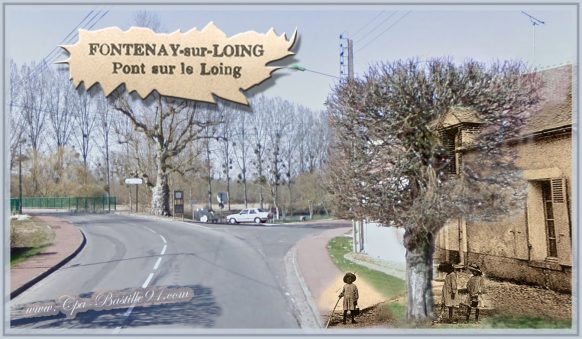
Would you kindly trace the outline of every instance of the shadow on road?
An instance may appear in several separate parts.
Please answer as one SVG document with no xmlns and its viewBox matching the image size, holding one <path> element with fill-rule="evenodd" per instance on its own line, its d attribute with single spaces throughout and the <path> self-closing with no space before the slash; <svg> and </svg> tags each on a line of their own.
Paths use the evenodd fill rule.
<svg viewBox="0 0 582 339">
<path fill-rule="evenodd" d="M 95 311 L 93 310 L 77 314 L 75 318 L 67 319 L 62 312 L 57 315 L 31 318 L 12 318 L 9 325 L 13 328 L 23 327 L 46 328 L 72 328 L 76 329 L 91 328 L 110 328 L 123 327 L 127 328 L 151 326 L 169 326 L 183 328 L 211 328 L 215 326 L 216 319 L 223 313 L 221 307 L 217 304 L 211 288 L 200 285 L 192 285 L 188 286 L 168 286 L 172 287 L 190 287 L 194 292 L 194 297 L 187 302 L 139 307 L 135 307 L 129 316 L 125 315 L 127 308 Z M 20 305 L 12 310 L 12 317 L 23 311 L 26 305 Z M 94 293 L 84 293 L 81 297 L 91 297 Z M 124 289 L 128 291 L 132 289 Z"/>
</svg>

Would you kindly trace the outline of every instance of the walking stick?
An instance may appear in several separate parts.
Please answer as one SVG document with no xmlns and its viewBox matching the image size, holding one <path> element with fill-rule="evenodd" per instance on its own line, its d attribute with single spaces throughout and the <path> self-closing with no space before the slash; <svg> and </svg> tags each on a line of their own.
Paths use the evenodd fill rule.
<svg viewBox="0 0 582 339">
<path fill-rule="evenodd" d="M 338 305 L 341 298 L 342 297 L 339 297 L 331 313 L 330 313 L 328 321 L 325 328 L 329 328 L 328 327 L 331 321 L 331 319 L 336 308 L 337 308 L 337 304 Z"/>
</svg>

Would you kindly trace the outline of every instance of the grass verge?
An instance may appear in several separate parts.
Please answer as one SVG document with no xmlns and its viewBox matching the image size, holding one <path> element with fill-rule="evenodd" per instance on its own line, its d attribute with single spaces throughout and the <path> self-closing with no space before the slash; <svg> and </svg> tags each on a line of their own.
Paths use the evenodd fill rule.
<svg viewBox="0 0 582 339">
<path fill-rule="evenodd" d="M 32 218 L 33 219 L 17 220 L 10 220 L 10 244 L 11 248 L 10 263 L 12 267 L 26 260 L 31 257 L 39 254 L 55 240 L 55 233 L 53 229 L 46 224 Z"/>
<path fill-rule="evenodd" d="M 343 272 L 355 272 L 370 284 L 374 289 L 388 300 L 398 297 L 397 301 L 385 302 L 379 305 L 380 309 L 377 321 L 384 322 L 390 319 L 396 324 L 404 322 L 406 314 L 406 308 L 403 302 L 406 290 L 405 281 L 396 277 L 357 264 L 349 260 L 345 259 L 345 255 L 352 251 L 352 238 L 341 236 L 330 240 L 327 247 L 332 262 Z"/>
<path fill-rule="evenodd" d="M 568 328 L 572 328 L 572 321 L 569 319 L 557 319 L 538 317 L 511 315 L 506 315 L 500 314 L 487 319 L 486 320 L 484 325 L 488 327 L 495 328 L 531 329 L 540 329 L 544 328 L 549 329 Z"/>
<path fill-rule="evenodd" d="M 12 248 L 10 258 L 10 266 L 13 267 L 20 263 L 25 261 L 30 258 L 41 253 L 48 245 L 43 246 L 30 248 Z"/>
<path fill-rule="evenodd" d="M 405 284 L 404 280 L 386 274 L 382 272 L 376 271 L 357 264 L 344 258 L 344 255 L 352 251 L 352 238 L 341 236 L 330 240 L 328 244 L 328 252 L 333 262 L 341 271 L 346 272 L 351 271 L 362 277 L 378 292 L 388 299 L 401 295 L 405 292 Z"/>
</svg>

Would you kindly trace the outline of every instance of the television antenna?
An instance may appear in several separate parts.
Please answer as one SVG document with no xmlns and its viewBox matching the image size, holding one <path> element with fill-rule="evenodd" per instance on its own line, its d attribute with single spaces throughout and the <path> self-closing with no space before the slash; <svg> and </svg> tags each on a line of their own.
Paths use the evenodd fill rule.
<svg viewBox="0 0 582 339">
<path fill-rule="evenodd" d="M 532 56 L 533 54 L 532 60 L 535 60 L 535 27 L 539 25 L 545 25 L 545 22 L 541 20 L 536 18 L 529 14 L 524 11 L 521 11 L 521 13 L 528 17 L 532 25 L 533 40 L 532 51 Z"/>
</svg>

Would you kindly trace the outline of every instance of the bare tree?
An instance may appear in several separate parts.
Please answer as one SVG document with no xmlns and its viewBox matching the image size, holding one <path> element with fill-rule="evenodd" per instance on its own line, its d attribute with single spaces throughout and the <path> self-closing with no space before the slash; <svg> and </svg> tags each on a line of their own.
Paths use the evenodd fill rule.
<svg viewBox="0 0 582 339">
<path fill-rule="evenodd" d="M 267 139 L 266 147 L 267 155 L 267 164 L 266 181 L 270 189 L 272 205 L 275 209 L 276 220 L 280 218 L 279 197 L 278 198 L 279 186 L 285 182 L 284 176 L 285 170 L 283 147 L 283 143 L 287 132 L 291 125 L 291 119 L 294 109 L 293 105 L 287 101 L 278 98 L 270 99 L 270 110 L 267 116 L 268 120 Z"/>
<path fill-rule="evenodd" d="M 470 61 L 458 66 L 447 60 L 432 60 L 426 64 L 411 60 L 373 66 L 364 77 L 347 81 L 338 85 L 328 100 L 334 134 L 329 170 L 330 191 L 334 194 L 336 209 L 345 216 L 353 218 L 369 218 L 387 225 L 403 227 L 405 231 L 407 299 L 407 318 L 413 320 L 423 320 L 433 315 L 433 301 L 431 285 L 434 236 L 450 217 L 464 217 L 469 219 L 490 218 L 513 211 L 523 200 L 524 186 L 514 162 L 515 154 L 502 143 L 517 136 L 530 110 L 539 102 L 539 82 L 535 74 L 527 72 L 521 64 L 508 62 L 489 66 Z M 458 152 L 452 152 L 447 147 L 447 140 L 439 126 L 449 111 L 458 107 L 472 112 L 479 122 L 470 141 L 462 146 L 476 155 L 471 159 L 463 157 L 462 166 L 453 167 L 458 161 Z"/>
<path fill-rule="evenodd" d="M 218 148 L 220 149 L 221 157 L 220 157 L 222 172 L 225 176 L 226 184 L 226 189 L 228 196 L 228 210 L 231 211 L 231 193 L 230 189 L 231 177 L 231 172 L 233 168 L 234 157 L 233 152 L 234 147 L 232 144 L 234 137 L 236 118 L 237 113 L 236 108 L 233 104 L 223 103 L 220 107 L 223 122 L 219 129 L 218 135 L 219 143 Z"/>
<path fill-rule="evenodd" d="M 233 140 L 230 142 L 234 150 L 233 154 L 234 156 L 235 162 L 240 172 L 238 175 L 238 182 L 243 183 L 244 203 L 246 209 L 248 206 L 248 187 L 247 183 L 250 154 L 251 151 L 249 137 L 251 131 L 249 127 L 250 123 L 249 114 L 251 114 L 244 109 L 240 109 L 233 124 Z"/>
<path fill-rule="evenodd" d="M 282 160 L 284 167 L 284 176 L 286 181 L 288 197 L 288 203 L 285 209 L 285 215 L 293 213 L 293 196 L 292 185 L 294 182 L 294 178 L 296 175 L 295 165 L 297 162 L 297 154 L 298 146 L 302 144 L 301 139 L 304 135 L 300 127 L 301 119 L 298 117 L 310 111 L 304 107 L 298 107 L 296 110 L 293 104 L 288 103 L 286 109 L 288 110 L 287 115 L 287 120 L 284 138 L 282 145 Z"/>
<path fill-rule="evenodd" d="M 51 95 L 48 101 L 48 110 L 53 139 L 56 144 L 57 159 L 55 171 L 56 177 L 54 178 L 57 183 L 62 178 L 64 169 L 64 147 L 69 144 L 73 131 L 74 116 L 76 104 L 78 102 L 77 93 L 70 82 L 66 73 L 60 69 L 55 72 L 51 72 L 51 82 L 49 88 Z"/>
<path fill-rule="evenodd" d="M 31 182 L 32 186 L 31 193 L 35 195 L 40 192 L 40 185 L 39 178 L 40 174 L 39 157 L 40 148 L 46 131 L 45 127 L 47 112 L 49 94 L 48 87 L 48 68 L 43 65 L 39 65 L 33 64 L 22 66 L 20 83 L 21 87 L 21 94 L 19 108 L 21 109 L 22 123 L 25 138 L 32 149 Z"/>
<path fill-rule="evenodd" d="M 140 10 L 135 13 L 133 19 L 136 26 L 149 28 L 154 31 L 158 33 L 161 28 L 161 20 L 159 15 L 155 13 L 148 11 L 144 10 Z"/>
<path fill-rule="evenodd" d="M 113 129 L 112 122 L 112 109 L 108 101 L 104 96 L 101 95 L 96 98 L 96 105 L 98 133 L 101 139 L 100 145 L 102 145 L 100 149 L 105 161 L 104 161 L 106 185 L 105 190 L 107 192 L 108 198 L 111 194 L 111 173 L 112 169 L 111 164 L 111 147 L 110 142 Z"/>
<path fill-rule="evenodd" d="M 23 160 L 17 158 L 19 154 L 19 149 L 23 140 L 24 130 L 22 124 L 22 115 L 21 113 L 22 109 L 19 104 L 20 99 L 21 85 L 20 87 L 21 79 L 17 66 L 11 59 L 10 64 L 10 95 L 9 102 L 10 106 L 9 110 L 10 114 L 10 170 L 12 170 L 16 162 Z"/>
<path fill-rule="evenodd" d="M 263 187 L 267 184 L 266 169 L 264 163 L 266 159 L 267 151 L 266 147 L 269 124 L 267 120 L 268 114 L 271 109 L 272 101 L 264 96 L 260 96 L 251 100 L 251 106 L 253 113 L 250 117 L 250 123 L 252 126 L 252 134 L 251 134 L 253 154 L 253 164 L 256 170 L 255 177 L 255 181 L 259 187 L 259 207 L 264 209 L 264 202 Z"/>
<path fill-rule="evenodd" d="M 94 130 L 96 122 L 96 117 L 94 103 L 89 93 L 85 91 L 81 86 L 77 90 L 77 99 L 75 105 L 74 104 L 75 110 L 74 118 L 77 131 L 74 135 L 78 145 L 83 162 L 83 166 L 85 171 L 85 184 L 87 184 L 86 179 L 89 171 L 88 164 L 88 159 L 92 144 L 91 136 Z"/>
<path fill-rule="evenodd" d="M 22 78 L 20 83 L 22 93 L 20 105 L 25 129 L 25 133 L 28 141 L 32 147 L 33 152 L 37 152 L 40 147 L 42 138 L 45 132 L 45 127 L 49 94 L 47 90 L 48 86 L 48 69 L 33 63 L 29 65 L 23 65 L 21 71 Z"/>
<path fill-rule="evenodd" d="M 184 174 L 195 169 L 190 164 L 194 161 L 182 160 L 179 156 L 193 141 L 208 138 L 204 133 L 205 129 L 211 128 L 220 124 L 222 120 L 214 115 L 208 116 L 207 112 L 216 110 L 215 105 L 208 105 L 191 101 L 168 98 L 153 92 L 147 101 L 143 102 L 138 98 L 132 98 L 127 95 L 122 95 L 117 92 L 110 97 L 115 109 L 124 115 L 130 120 L 136 131 L 144 135 L 147 139 L 152 140 L 155 146 L 156 181 L 153 185 L 148 177 L 144 178 L 148 186 L 152 188 L 152 200 L 151 205 L 152 213 L 156 215 L 170 215 L 169 176 L 172 173 Z"/>
</svg>

